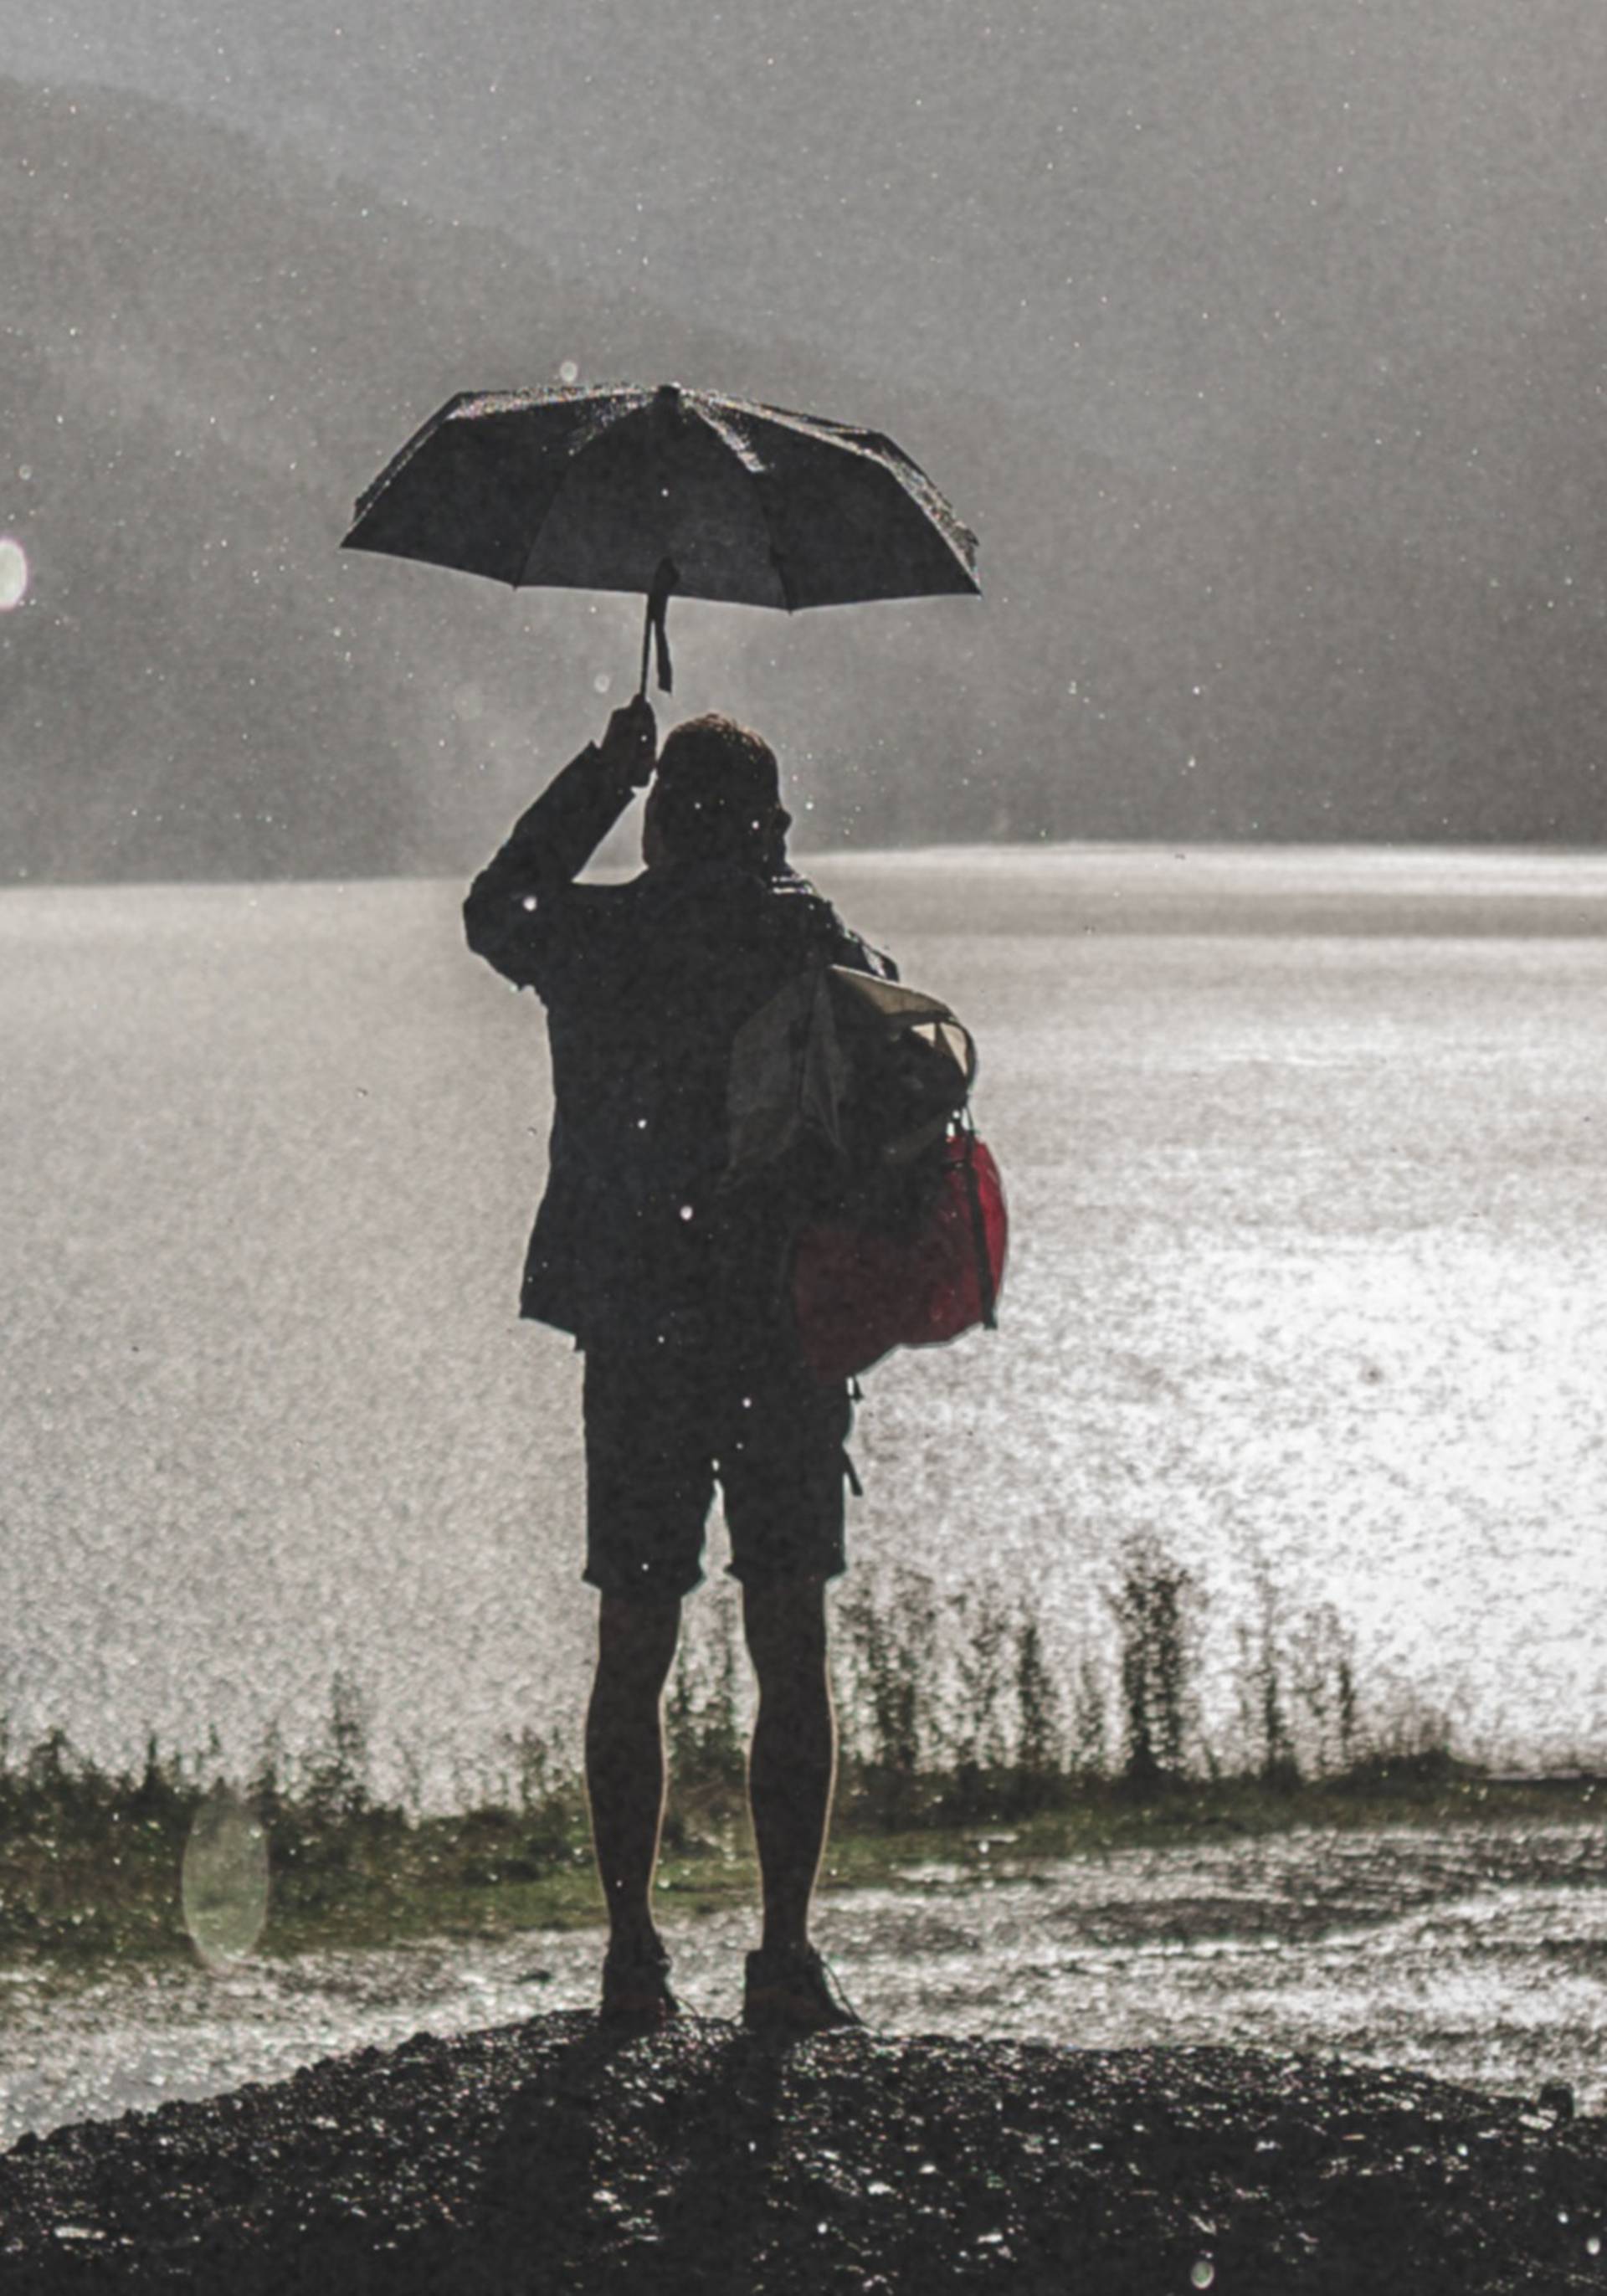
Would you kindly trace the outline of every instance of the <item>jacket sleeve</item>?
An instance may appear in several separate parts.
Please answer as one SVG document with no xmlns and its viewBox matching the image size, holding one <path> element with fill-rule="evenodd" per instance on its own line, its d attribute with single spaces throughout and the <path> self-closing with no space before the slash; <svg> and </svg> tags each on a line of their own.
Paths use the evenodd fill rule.
<svg viewBox="0 0 1607 2296">
<path fill-rule="evenodd" d="M 554 779 L 516 823 L 505 843 L 473 881 L 463 907 L 469 947 L 517 986 L 538 987 L 540 975 L 563 923 L 571 883 L 627 808 L 635 791 L 627 776 L 603 772 L 595 745 L 590 744 L 555 775 Z"/>
</svg>

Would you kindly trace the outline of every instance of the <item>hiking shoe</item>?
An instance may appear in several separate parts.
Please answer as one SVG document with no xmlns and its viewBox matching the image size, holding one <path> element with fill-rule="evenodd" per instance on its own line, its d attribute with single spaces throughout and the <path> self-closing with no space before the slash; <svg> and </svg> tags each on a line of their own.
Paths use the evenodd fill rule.
<svg viewBox="0 0 1607 2296">
<path fill-rule="evenodd" d="M 626 1954 L 611 1948 L 603 1961 L 601 2017 L 605 2024 L 648 2029 L 668 2022 L 680 2013 L 680 2005 L 668 1983 L 669 1956 L 660 1944 L 654 1949 L 634 1948 Z"/>
<path fill-rule="evenodd" d="M 848 2002 L 839 1983 L 816 1949 L 805 1948 L 779 1951 L 757 1950 L 747 1956 L 742 2020 L 749 2028 L 772 2035 L 792 2038 L 835 2029 L 863 2026 L 864 2021 Z"/>
</svg>

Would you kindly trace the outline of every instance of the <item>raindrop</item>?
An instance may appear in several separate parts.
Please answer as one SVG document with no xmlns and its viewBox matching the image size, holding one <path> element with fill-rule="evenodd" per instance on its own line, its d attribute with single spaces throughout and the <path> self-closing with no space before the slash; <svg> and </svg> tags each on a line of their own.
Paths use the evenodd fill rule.
<svg viewBox="0 0 1607 2296">
<path fill-rule="evenodd" d="M 0 537 L 0 611 L 9 611 L 20 604 L 27 592 L 29 580 L 29 565 L 26 554 L 20 543 L 10 537 Z"/>
<path fill-rule="evenodd" d="M 25 463 L 18 466 L 18 478 L 23 484 L 30 481 L 33 474 L 31 465 Z"/>
<path fill-rule="evenodd" d="M 683 1221 L 691 1221 L 693 1217 L 693 1208 L 689 1204 L 683 1204 L 679 1209 L 679 1216 Z"/>
<path fill-rule="evenodd" d="M 1598 2256 L 1602 2250 L 1602 2241 L 1598 2235 L 1592 2234 L 1586 2241 L 1587 2252 L 1593 2257 Z"/>
<path fill-rule="evenodd" d="M 565 359 L 560 365 L 558 372 L 561 383 L 566 386 L 571 386 L 577 382 L 578 376 L 578 366 L 573 359 Z"/>
<path fill-rule="evenodd" d="M 592 682 L 594 691 L 600 695 L 606 695 L 611 688 L 611 676 L 608 672 L 600 671 L 594 675 Z"/>
<path fill-rule="evenodd" d="M 1209 2289 L 1213 2285 L 1215 2278 L 1215 2268 L 1211 2259 L 1202 2257 L 1196 2260 L 1191 2270 L 1191 2284 L 1194 2288 L 1201 2290 Z"/>
</svg>

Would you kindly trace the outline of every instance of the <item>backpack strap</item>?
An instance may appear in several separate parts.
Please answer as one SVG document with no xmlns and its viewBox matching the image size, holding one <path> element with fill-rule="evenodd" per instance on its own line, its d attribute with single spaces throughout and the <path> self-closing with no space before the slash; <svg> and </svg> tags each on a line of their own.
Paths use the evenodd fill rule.
<svg viewBox="0 0 1607 2296">
<path fill-rule="evenodd" d="M 968 1109 L 962 1116 L 960 1130 L 965 1192 L 970 1212 L 972 1244 L 976 1260 L 983 1328 L 996 1331 L 996 1292 L 974 1160 L 976 1131 Z"/>
</svg>

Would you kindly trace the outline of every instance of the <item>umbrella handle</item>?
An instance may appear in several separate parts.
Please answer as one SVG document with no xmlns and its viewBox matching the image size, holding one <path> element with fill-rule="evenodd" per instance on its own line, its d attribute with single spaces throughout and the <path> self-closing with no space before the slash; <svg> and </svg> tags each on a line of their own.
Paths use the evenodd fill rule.
<svg viewBox="0 0 1607 2296">
<path fill-rule="evenodd" d="M 666 556 L 660 562 L 646 603 L 638 698 L 646 697 L 651 652 L 656 650 L 658 687 L 666 693 L 673 690 L 673 669 L 667 636 L 666 621 L 668 596 L 679 583 L 678 569 L 673 560 Z"/>
</svg>

